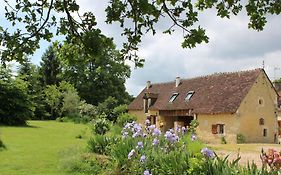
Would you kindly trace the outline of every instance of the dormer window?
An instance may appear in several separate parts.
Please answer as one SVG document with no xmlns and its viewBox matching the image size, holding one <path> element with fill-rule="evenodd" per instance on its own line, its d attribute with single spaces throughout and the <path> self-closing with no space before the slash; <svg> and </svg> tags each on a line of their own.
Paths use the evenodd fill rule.
<svg viewBox="0 0 281 175">
<path fill-rule="evenodd" d="M 177 97 L 179 94 L 180 93 L 174 93 L 171 97 L 169 101 L 170 103 L 174 101 Z"/>
<path fill-rule="evenodd" d="M 194 93 L 194 91 L 189 91 L 186 96 L 185 99 L 186 103 L 187 102 L 190 100 Z"/>
</svg>

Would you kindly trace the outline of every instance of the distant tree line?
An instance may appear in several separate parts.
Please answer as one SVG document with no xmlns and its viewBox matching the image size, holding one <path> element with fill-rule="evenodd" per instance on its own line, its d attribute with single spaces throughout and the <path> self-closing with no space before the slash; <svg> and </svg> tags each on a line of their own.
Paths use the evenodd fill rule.
<svg viewBox="0 0 281 175">
<path fill-rule="evenodd" d="M 130 68 L 125 63 L 120 53 L 115 47 L 111 39 L 104 36 L 99 33 L 93 33 L 89 36 L 89 47 L 85 47 L 78 40 L 74 42 L 54 43 L 47 49 L 43 55 L 39 66 L 33 64 L 27 59 L 20 65 L 16 73 L 13 74 L 10 67 L 0 67 L 0 124 L 11 125 L 18 125 L 25 124 L 27 119 L 53 119 L 60 118 L 67 115 L 74 115 L 84 111 L 88 106 L 95 108 L 96 113 L 105 113 L 109 120 L 117 120 L 107 111 L 113 111 L 114 108 L 122 104 L 127 104 L 132 100 L 132 96 L 127 93 L 124 85 L 125 81 L 130 75 Z"/>
</svg>

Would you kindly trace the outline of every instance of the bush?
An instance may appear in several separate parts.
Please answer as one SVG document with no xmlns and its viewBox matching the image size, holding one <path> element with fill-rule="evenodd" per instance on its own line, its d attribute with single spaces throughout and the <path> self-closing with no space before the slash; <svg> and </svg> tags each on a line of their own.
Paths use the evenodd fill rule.
<svg viewBox="0 0 281 175">
<path fill-rule="evenodd" d="M 225 136 L 221 137 L 221 144 L 227 144 L 225 137 L 223 137 Z"/>
<path fill-rule="evenodd" d="M 91 121 L 91 119 L 87 116 L 83 116 L 78 113 L 73 113 L 71 114 L 70 114 L 64 117 L 60 117 L 56 118 L 56 121 L 61 122 L 68 122 L 81 123 L 85 124 Z"/>
<path fill-rule="evenodd" d="M 115 115 L 117 117 L 121 115 L 122 114 L 127 113 L 128 109 L 127 111 L 127 105 L 125 104 L 121 105 L 120 105 L 114 108 L 113 111 L 113 115 Z"/>
<path fill-rule="evenodd" d="M 238 144 L 245 143 L 246 140 L 244 135 L 240 134 L 237 134 L 237 142 Z"/>
<path fill-rule="evenodd" d="M 92 119 L 94 119 L 97 115 L 98 113 L 96 107 L 91 104 L 85 103 L 87 102 L 84 101 L 80 102 L 78 109 L 80 114 L 83 116 L 87 116 Z"/>
<path fill-rule="evenodd" d="M 92 121 L 92 129 L 94 134 L 98 134 L 103 135 L 108 131 L 109 131 L 110 127 L 110 123 L 106 118 L 105 120 L 104 115 L 101 115 L 100 118 L 96 119 Z"/>
<path fill-rule="evenodd" d="M 110 137 L 103 135 L 95 135 L 95 136 L 91 138 L 88 142 L 88 147 L 89 151 L 94 153 L 108 155 L 110 152 L 112 144 L 113 145 L 115 146 L 119 139 L 118 138 Z"/>
<path fill-rule="evenodd" d="M 76 149 L 72 148 L 70 148 L 60 153 L 61 157 L 60 169 L 64 172 L 76 174 L 91 175 L 96 174 L 100 174 L 106 167 L 108 162 L 107 157 L 103 156 L 97 156 L 90 153 L 84 153 Z"/>
<path fill-rule="evenodd" d="M 193 119 L 190 124 L 190 125 L 189 129 L 190 133 L 196 133 L 196 128 L 199 126 L 199 122 L 195 119 Z"/>
<path fill-rule="evenodd" d="M 2 149 L 6 149 L 6 147 L 4 143 L 3 143 L 1 139 L 0 140 L 0 152 Z"/>
<path fill-rule="evenodd" d="M 120 115 L 117 119 L 117 124 L 122 127 L 127 123 L 131 122 L 136 121 L 137 117 L 136 119 L 136 116 L 126 113 L 124 113 Z"/>
</svg>

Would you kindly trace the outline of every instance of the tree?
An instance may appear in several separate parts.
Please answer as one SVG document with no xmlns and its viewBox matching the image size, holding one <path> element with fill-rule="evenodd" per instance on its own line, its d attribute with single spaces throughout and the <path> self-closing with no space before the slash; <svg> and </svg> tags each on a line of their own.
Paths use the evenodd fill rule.
<svg viewBox="0 0 281 175">
<path fill-rule="evenodd" d="M 45 52 L 42 57 L 42 61 L 40 63 L 40 73 L 42 77 L 42 82 L 45 86 L 48 85 L 58 85 L 60 81 L 61 66 L 60 63 L 59 59 L 57 57 L 53 46 L 49 46 L 47 50 Z"/>
<path fill-rule="evenodd" d="M 57 87 L 56 85 L 47 85 L 47 86 L 44 91 L 45 97 L 45 101 L 48 106 L 49 106 L 50 110 L 50 119 L 54 119 L 60 116 L 60 110 L 59 106 L 61 101 L 61 98 L 60 100 L 62 94 L 61 93 Z"/>
<path fill-rule="evenodd" d="M 46 104 L 44 100 L 44 95 L 42 91 L 43 88 L 44 90 L 44 85 L 39 81 L 43 78 L 40 74 L 40 68 L 37 66 L 33 64 L 27 59 L 24 63 L 19 66 L 18 73 L 18 78 L 22 79 L 27 85 L 27 92 L 34 107 L 35 108 L 34 113 L 33 119 L 43 119 L 48 118 L 48 114 L 46 110 Z"/>
<path fill-rule="evenodd" d="M 80 98 L 78 95 L 77 91 L 72 84 L 69 83 L 65 81 L 61 81 L 63 82 L 60 82 L 59 86 L 55 85 L 47 85 L 44 91 L 44 98 L 46 103 L 49 108 L 50 115 L 49 119 L 54 119 L 62 116 L 63 112 L 65 112 L 68 114 L 73 112 L 77 112 L 80 100 Z"/>
<path fill-rule="evenodd" d="M 7 68 L 0 67 L 0 124 L 9 125 L 24 125 L 26 124 L 26 120 L 32 116 L 34 108 L 27 92 L 27 83 L 22 80 L 18 78 L 15 79 L 12 75 L 11 70 Z"/>
<path fill-rule="evenodd" d="M 198 0 L 194 1 L 188 0 L 110 0 L 107 9 L 107 23 L 118 22 L 123 30 L 123 35 L 127 36 L 128 41 L 124 44 L 123 57 L 134 60 L 139 67 L 144 60 L 137 57 L 134 53 L 137 49 L 143 35 L 148 32 L 156 33 L 155 26 L 162 18 L 167 17 L 170 19 L 170 27 L 163 32 L 171 34 L 176 26 L 180 28 L 184 31 L 184 40 L 181 46 L 191 48 L 202 42 L 208 42 L 208 38 L 205 33 L 205 29 L 194 24 L 199 21 L 198 14 L 207 9 L 215 8 L 219 17 L 224 18 L 230 18 L 230 16 L 239 14 L 244 7 L 250 19 L 248 27 L 259 31 L 263 29 L 266 23 L 266 19 L 269 14 L 274 14 L 279 15 L 281 11 L 281 1 L 277 0 L 250 0 L 246 1 L 238 0 Z M 34 53 L 37 48 L 39 48 L 39 43 L 41 39 L 49 41 L 55 34 L 66 35 L 66 40 L 71 41 L 73 37 L 79 38 L 83 38 L 87 31 L 93 30 L 96 26 L 95 17 L 92 12 L 86 12 L 82 15 L 78 13 L 79 7 L 75 0 L 43 0 L 31 2 L 27 0 L 18 0 L 13 6 L 7 0 L 4 7 L 6 12 L 5 17 L 11 24 L 14 28 L 14 30 L 0 26 L 0 44 L 6 48 L 1 50 L 0 55 L 2 62 L 14 60 L 22 62 L 24 57 Z M 75 19 L 72 14 L 78 14 L 79 18 Z M 19 23 L 24 27 L 21 29 L 16 26 Z M 60 16 L 60 20 L 55 16 Z"/>
<path fill-rule="evenodd" d="M 111 39 L 101 34 L 101 30 L 94 30 L 84 33 L 83 42 L 80 39 L 72 40 L 72 42 L 65 42 L 60 46 L 58 46 L 58 56 L 61 61 L 63 70 L 62 75 L 64 79 L 72 84 L 77 88 L 80 97 L 88 103 L 95 105 L 102 102 L 110 96 L 114 97 L 121 103 L 125 103 L 129 101 L 129 96 L 124 85 L 125 81 L 130 75 L 130 71 L 129 66 L 125 65 L 125 63 L 120 52 L 116 48 Z"/>
</svg>

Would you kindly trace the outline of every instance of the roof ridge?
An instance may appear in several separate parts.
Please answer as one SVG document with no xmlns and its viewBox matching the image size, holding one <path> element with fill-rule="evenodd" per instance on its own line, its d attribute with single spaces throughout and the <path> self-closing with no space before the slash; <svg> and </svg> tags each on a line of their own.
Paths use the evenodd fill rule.
<svg viewBox="0 0 281 175">
<path fill-rule="evenodd" d="M 181 81 L 186 81 L 200 78 L 215 77 L 213 76 L 225 75 L 234 74 L 245 73 L 257 71 L 261 71 L 264 69 L 260 68 L 255 68 L 253 69 L 248 70 L 244 70 L 229 72 L 215 72 L 212 74 L 204 75 L 188 78 L 181 78 Z M 174 80 L 172 81 L 163 82 L 155 83 L 151 83 L 151 85 L 161 85 L 173 83 L 176 81 Z"/>
</svg>

